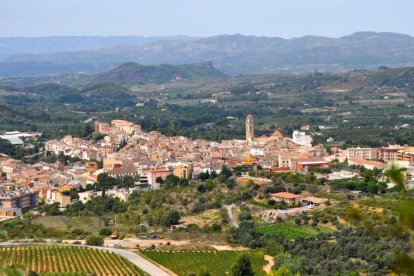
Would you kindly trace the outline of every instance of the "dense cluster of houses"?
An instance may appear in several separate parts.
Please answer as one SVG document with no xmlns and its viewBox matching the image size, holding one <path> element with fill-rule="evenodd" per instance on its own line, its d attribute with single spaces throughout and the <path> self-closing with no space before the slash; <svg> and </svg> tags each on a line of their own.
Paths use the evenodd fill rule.
<svg viewBox="0 0 414 276">
<path fill-rule="evenodd" d="M 71 203 L 70 198 L 64 193 L 96 182 L 99 174 L 104 173 L 119 178 L 130 176 L 140 180 L 136 182 L 136 188 L 155 188 L 170 174 L 189 179 L 207 171 L 219 173 L 222 167 L 251 166 L 258 165 L 271 171 L 284 171 L 307 172 L 310 167 L 328 168 L 331 161 L 336 159 L 371 169 L 375 168 L 384 169 L 388 162 L 396 162 L 400 166 L 408 167 L 408 175 L 413 175 L 414 147 L 394 145 L 380 148 L 350 148 L 346 149 L 332 148 L 332 154 L 328 154 L 325 148 L 321 145 L 312 146 L 312 137 L 302 132 L 294 132 L 293 137 L 286 137 L 277 129 L 269 136 L 254 137 L 253 116 L 249 115 L 246 121 L 246 140 L 225 140 L 220 143 L 198 139 L 191 139 L 183 136 L 169 137 L 156 131 L 144 132 L 140 126 L 124 120 L 113 120 L 110 124 L 95 121 L 95 132 L 104 138 L 97 141 L 66 136 L 59 140 L 50 140 L 45 143 L 45 150 L 49 153 L 79 158 L 83 161 L 67 164 L 58 162 L 53 164 L 39 163 L 32 165 L 23 163 L 6 156 L 0 156 L 0 168 L 2 175 L 0 182 L 0 215 L 18 215 L 20 211 L 3 206 L 8 197 L 18 197 L 27 193 L 33 193 L 33 197 L 41 198 L 47 203 L 59 202 L 63 208 Z M 106 193 L 126 200 L 131 190 L 119 189 L 114 188 Z M 82 193 L 80 200 L 84 202 L 100 194 L 92 191 Z M 36 205 L 21 205 L 21 209 L 32 208 Z M 353 176 L 339 174 L 332 177 L 343 178 Z M 414 186 L 414 181 L 408 176 L 409 183 Z M 103 165 L 98 167 L 98 163 Z"/>
</svg>

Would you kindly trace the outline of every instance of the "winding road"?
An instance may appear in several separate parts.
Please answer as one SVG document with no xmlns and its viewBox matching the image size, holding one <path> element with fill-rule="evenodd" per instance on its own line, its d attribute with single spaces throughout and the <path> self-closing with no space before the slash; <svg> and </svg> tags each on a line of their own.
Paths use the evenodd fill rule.
<svg viewBox="0 0 414 276">
<path fill-rule="evenodd" d="M 156 265 L 137 254 L 133 252 L 122 249 L 117 248 L 103 247 L 94 246 L 78 245 L 74 245 L 60 244 L 58 245 L 73 246 L 81 246 L 86 247 L 113 252 L 120 255 L 138 267 L 142 270 L 151 275 L 158 276 L 170 276 L 173 274 L 168 273 L 160 268 Z M 23 245 L 36 244 L 34 243 L 27 243 L 5 242 L 0 242 L 0 246 L 10 246 Z"/>
<path fill-rule="evenodd" d="M 237 223 L 233 213 L 232 210 L 235 205 L 234 204 L 228 205 L 226 207 L 229 219 L 230 226 L 231 224 L 233 227 L 238 228 L 239 227 L 238 223 Z"/>
</svg>

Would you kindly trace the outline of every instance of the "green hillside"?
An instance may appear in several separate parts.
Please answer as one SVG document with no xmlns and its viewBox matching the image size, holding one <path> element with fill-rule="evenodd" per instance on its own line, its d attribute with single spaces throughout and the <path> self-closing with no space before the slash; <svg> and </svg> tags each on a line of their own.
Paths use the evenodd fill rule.
<svg viewBox="0 0 414 276">
<path fill-rule="evenodd" d="M 162 83 L 177 79 L 193 80 L 213 78 L 224 77 L 224 74 L 213 67 L 212 63 L 209 62 L 197 64 L 171 65 L 167 64 L 155 65 L 144 65 L 132 62 L 123 64 L 116 68 L 107 72 L 92 76 L 90 82 L 92 83 L 109 82 L 124 85 L 151 83 Z"/>
</svg>

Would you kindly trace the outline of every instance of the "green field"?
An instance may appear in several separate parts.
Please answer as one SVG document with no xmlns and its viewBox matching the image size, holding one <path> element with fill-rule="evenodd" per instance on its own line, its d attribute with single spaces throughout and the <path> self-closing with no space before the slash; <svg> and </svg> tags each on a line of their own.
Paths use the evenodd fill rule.
<svg viewBox="0 0 414 276">
<path fill-rule="evenodd" d="M 282 223 L 270 224 L 262 225 L 258 227 L 258 231 L 264 234 L 268 233 L 275 234 L 281 234 L 287 239 L 294 239 L 298 237 L 307 237 L 316 235 L 320 233 L 325 233 L 332 232 L 332 229 L 318 224 L 315 228 L 309 225 L 301 225 L 297 226 L 293 221 L 289 220 Z"/>
<path fill-rule="evenodd" d="M 41 275 L 121 275 L 145 275 L 140 269 L 119 255 L 105 251 L 83 247 L 67 246 L 15 246 L 11 247 L 0 247 L 0 268 L 4 268 L 16 266 L 27 271 L 32 271 Z"/>
<path fill-rule="evenodd" d="M 221 276 L 229 273 L 231 266 L 242 252 L 238 251 L 140 251 L 146 256 L 154 261 L 171 270 L 179 275 L 187 276 L 190 272 L 196 272 L 202 266 L 206 266 L 213 275 Z M 262 268 L 267 263 L 264 259 L 262 254 L 250 252 L 248 253 L 254 269 L 255 275 L 266 275 Z"/>
<path fill-rule="evenodd" d="M 65 231 L 76 229 L 81 229 L 81 230 L 89 232 L 93 234 L 98 234 L 101 227 L 104 225 L 100 222 L 98 217 L 79 217 L 57 216 L 44 216 L 42 217 L 36 217 L 33 221 L 34 223 L 41 224 L 47 227 L 52 227 L 60 230 Z"/>
</svg>

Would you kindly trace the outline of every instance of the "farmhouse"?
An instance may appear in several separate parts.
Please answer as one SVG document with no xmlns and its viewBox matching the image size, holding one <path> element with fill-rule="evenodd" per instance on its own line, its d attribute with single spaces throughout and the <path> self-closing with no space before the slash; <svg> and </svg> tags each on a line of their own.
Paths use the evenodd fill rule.
<svg viewBox="0 0 414 276">
<path fill-rule="evenodd" d="M 276 201 L 283 201 L 287 203 L 294 203 L 300 199 L 300 195 L 298 195 L 286 192 L 278 192 L 280 193 L 276 193 L 270 194 L 270 199 L 272 199 Z"/>
</svg>

